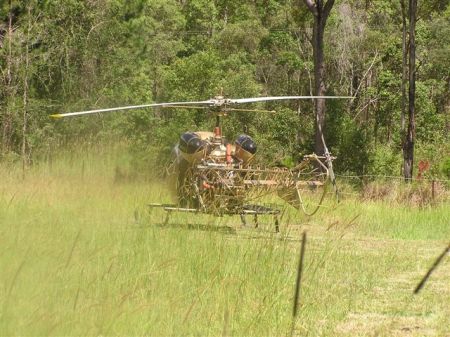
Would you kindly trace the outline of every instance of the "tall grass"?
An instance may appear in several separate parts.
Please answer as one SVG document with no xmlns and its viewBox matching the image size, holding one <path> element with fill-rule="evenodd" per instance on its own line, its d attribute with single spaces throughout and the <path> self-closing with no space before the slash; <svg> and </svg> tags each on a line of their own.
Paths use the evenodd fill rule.
<svg viewBox="0 0 450 337">
<path fill-rule="evenodd" d="M 386 335 L 414 325 L 399 318 L 415 319 L 418 335 L 425 329 L 435 335 L 448 334 L 450 293 L 445 285 L 450 276 L 450 268 L 444 263 L 418 298 L 411 297 L 412 289 L 450 234 L 447 205 L 425 209 L 394 207 L 381 202 L 362 203 L 348 200 L 334 209 L 328 208 L 310 219 L 290 210 L 286 214 L 282 234 L 275 234 L 271 225 L 261 229 L 241 228 L 239 218 L 215 218 L 197 215 L 174 215 L 166 226 L 162 212 L 149 213 L 145 205 L 150 202 L 170 202 L 171 196 L 161 181 L 147 182 L 141 179 L 117 179 L 117 167 L 126 172 L 129 158 L 126 154 L 119 156 L 103 151 L 82 156 L 72 153 L 32 167 L 22 181 L 20 169 L 15 167 L 1 168 L 0 201 L 0 335 L 87 335 L 274 336 L 287 335 L 290 330 L 300 232 L 307 229 L 310 234 L 306 251 L 301 305 L 295 333 L 303 336 L 372 335 L 374 331 Z M 361 326 L 358 317 L 375 313 L 384 317 L 375 328 L 367 322 Z"/>
</svg>

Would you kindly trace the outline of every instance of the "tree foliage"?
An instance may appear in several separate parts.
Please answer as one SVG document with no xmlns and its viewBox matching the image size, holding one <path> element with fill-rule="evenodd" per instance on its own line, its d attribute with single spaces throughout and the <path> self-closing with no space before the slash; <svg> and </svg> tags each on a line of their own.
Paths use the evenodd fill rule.
<svg viewBox="0 0 450 337">
<path fill-rule="evenodd" d="M 114 113 L 54 122 L 47 116 L 57 111 L 73 111 L 90 108 L 173 100 L 206 99 L 222 91 L 231 98 L 264 95 L 308 95 L 314 93 L 313 49 L 310 42 L 313 32 L 313 20 L 303 0 L 214 1 L 198 0 L 42 0 L 11 0 L 0 3 L 0 101 L 1 161 L 19 157 L 25 141 L 27 155 L 32 159 L 62 146 L 126 138 L 140 154 L 157 150 L 167 154 L 183 130 L 210 129 L 213 123 L 201 110 L 144 110 L 125 113 Z M 327 78 L 327 94 L 357 96 L 352 102 L 327 102 L 325 137 L 332 152 L 339 156 L 338 170 L 354 173 L 400 173 L 401 143 L 402 25 L 400 1 L 336 0 L 328 18 L 324 39 L 324 53 Z M 450 105 L 450 7 L 446 1 L 419 2 L 417 29 L 416 130 L 419 160 L 432 160 L 436 167 L 447 167 Z M 231 138 L 245 129 L 259 142 L 263 160 L 293 162 L 314 148 L 314 106 L 311 101 L 275 103 L 270 102 L 254 107 L 277 110 L 277 114 L 236 114 L 225 120 L 226 135 Z M 24 109 L 27 113 L 28 128 L 23 132 Z"/>
</svg>

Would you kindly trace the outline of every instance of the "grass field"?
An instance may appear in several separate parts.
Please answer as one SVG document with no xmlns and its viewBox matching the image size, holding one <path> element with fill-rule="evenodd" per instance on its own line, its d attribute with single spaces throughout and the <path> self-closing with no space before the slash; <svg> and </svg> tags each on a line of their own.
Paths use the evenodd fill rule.
<svg viewBox="0 0 450 337">
<path fill-rule="evenodd" d="M 167 225 L 163 225 L 164 214 L 156 210 L 150 214 L 145 205 L 150 202 L 170 202 L 170 195 L 162 182 L 147 183 L 137 179 L 117 179 L 115 167 L 127 160 L 106 154 L 94 153 L 81 159 L 75 156 L 32 167 L 23 180 L 19 167 L 0 167 L 0 335 L 78 335 L 225 336 L 286 336 L 291 334 L 292 308 L 301 234 L 306 229 L 308 236 L 300 301 L 301 305 L 294 332 L 296 336 L 450 336 L 450 260 L 447 256 L 418 295 L 413 295 L 413 289 L 450 240 L 450 206 L 447 202 L 423 209 L 378 201 L 362 202 L 352 198 L 346 199 L 337 206 L 330 204 L 313 217 L 309 218 L 290 210 L 283 220 L 282 233 L 275 234 L 271 225 L 259 229 L 241 228 L 239 217 L 217 218 L 200 215 L 174 215 Z"/>
</svg>

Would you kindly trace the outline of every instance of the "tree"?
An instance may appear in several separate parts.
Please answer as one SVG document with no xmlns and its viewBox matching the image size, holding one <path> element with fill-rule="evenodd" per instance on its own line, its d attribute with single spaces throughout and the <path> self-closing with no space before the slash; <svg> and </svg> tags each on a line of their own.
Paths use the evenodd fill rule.
<svg viewBox="0 0 450 337">
<path fill-rule="evenodd" d="M 12 50 L 13 28 L 13 9 L 12 2 L 13 1 L 9 0 L 8 4 L 7 33 L 7 37 L 5 57 L 6 69 L 3 81 L 4 83 L 4 91 L 5 109 L 2 120 L 2 146 L 1 150 L 3 154 L 9 152 L 11 148 L 11 140 L 13 131 L 13 118 L 12 113 L 9 106 L 12 99 L 15 94 L 13 86 L 12 64 L 13 60 Z"/>
<path fill-rule="evenodd" d="M 401 135 L 403 139 L 404 135 L 405 123 L 406 107 L 406 86 L 408 74 L 408 69 L 407 58 L 408 54 L 407 49 L 407 15 L 406 11 L 405 0 L 400 0 L 402 17 L 402 81 L 401 88 L 402 94 L 401 117 L 401 130 L 402 134 Z"/>
<path fill-rule="evenodd" d="M 303 0 L 314 17 L 313 34 L 312 39 L 314 68 L 315 86 L 315 96 L 324 96 L 326 92 L 325 77 L 324 48 L 324 33 L 327 20 L 331 10 L 334 4 L 334 0 L 329 0 L 325 2 L 321 0 Z M 325 99 L 316 99 L 315 112 L 316 121 L 315 130 L 315 153 L 321 155 L 325 153 L 325 145 L 323 141 L 323 131 L 325 124 Z"/>
<path fill-rule="evenodd" d="M 27 134 L 28 114 L 29 92 L 29 68 L 30 64 L 29 45 L 31 26 L 31 4 L 28 4 L 27 9 L 27 27 L 25 45 L 26 43 L 25 52 L 25 64 L 23 84 L 23 102 L 22 123 L 23 121 L 22 130 L 22 143 L 21 147 L 22 163 L 22 171 L 23 179 L 25 176 L 25 170 L 28 163 L 27 146 Z"/>
<path fill-rule="evenodd" d="M 415 30 L 417 6 L 417 0 L 409 0 L 409 92 L 408 113 L 409 117 L 407 134 L 403 148 L 404 160 L 404 176 L 406 180 L 411 180 L 413 173 L 414 143 L 415 137 L 415 92 L 416 70 L 415 61 L 416 63 L 415 46 Z"/>
</svg>

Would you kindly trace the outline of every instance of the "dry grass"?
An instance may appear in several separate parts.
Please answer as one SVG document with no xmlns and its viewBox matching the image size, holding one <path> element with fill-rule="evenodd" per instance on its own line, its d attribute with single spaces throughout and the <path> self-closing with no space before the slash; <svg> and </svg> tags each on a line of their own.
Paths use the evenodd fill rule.
<svg viewBox="0 0 450 337">
<path fill-rule="evenodd" d="M 272 224 L 259 229 L 241 228 L 239 218 L 213 218 L 208 216 L 174 215 L 168 225 L 163 225 L 164 215 L 157 211 L 149 215 L 144 205 L 149 202 L 169 202 L 171 197 L 161 183 L 145 183 L 129 176 L 118 178 L 116 158 L 108 155 L 93 155 L 89 157 L 55 160 L 51 167 L 44 165 L 34 167 L 22 181 L 20 171 L 1 168 L 0 199 L 0 335 L 179 335 L 280 336 L 289 334 L 300 236 L 303 229 L 308 231 L 300 311 L 294 334 L 305 336 L 450 336 L 450 294 L 449 290 L 450 264 L 447 259 L 435 272 L 419 295 L 413 296 L 412 291 L 450 236 L 449 204 L 423 208 L 411 208 L 378 201 L 345 200 L 337 208 L 330 204 L 311 219 L 291 210 L 286 213 L 281 234 L 274 234 Z"/>
<path fill-rule="evenodd" d="M 448 190 L 445 186 L 443 182 L 437 181 L 433 182 L 428 180 L 420 181 L 416 181 L 411 184 L 405 184 L 403 181 L 394 181 L 387 182 L 370 182 L 363 187 L 362 194 L 363 200 L 393 202 L 397 204 L 401 204 L 413 207 L 424 207 L 436 204 L 450 202 L 450 195 Z"/>
</svg>

